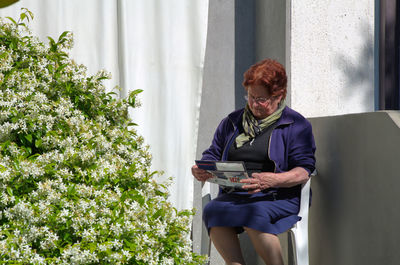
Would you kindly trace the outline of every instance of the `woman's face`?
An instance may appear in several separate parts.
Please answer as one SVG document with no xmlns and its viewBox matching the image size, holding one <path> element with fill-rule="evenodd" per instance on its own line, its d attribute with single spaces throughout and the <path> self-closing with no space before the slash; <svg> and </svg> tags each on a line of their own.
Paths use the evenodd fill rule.
<svg viewBox="0 0 400 265">
<path fill-rule="evenodd" d="M 260 85 L 251 86 L 247 87 L 248 97 L 248 103 L 249 107 L 255 118 L 259 120 L 267 117 L 273 113 L 278 109 L 278 105 L 282 98 L 282 95 L 277 97 L 271 97 L 268 93 L 266 88 Z"/>
</svg>

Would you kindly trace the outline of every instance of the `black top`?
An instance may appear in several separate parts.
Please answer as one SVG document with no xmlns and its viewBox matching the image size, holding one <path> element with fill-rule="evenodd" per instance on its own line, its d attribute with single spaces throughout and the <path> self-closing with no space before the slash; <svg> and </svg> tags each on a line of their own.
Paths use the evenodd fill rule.
<svg viewBox="0 0 400 265">
<path fill-rule="evenodd" d="M 247 170 L 250 177 L 252 173 L 259 172 L 275 172 L 275 167 L 274 162 L 269 158 L 268 154 L 269 144 L 269 140 L 272 132 L 275 127 L 275 124 L 273 124 L 268 127 L 264 129 L 261 133 L 250 141 L 244 144 L 238 148 L 236 146 L 236 141 L 233 142 L 229 149 L 228 154 L 228 161 L 244 161 Z"/>
</svg>

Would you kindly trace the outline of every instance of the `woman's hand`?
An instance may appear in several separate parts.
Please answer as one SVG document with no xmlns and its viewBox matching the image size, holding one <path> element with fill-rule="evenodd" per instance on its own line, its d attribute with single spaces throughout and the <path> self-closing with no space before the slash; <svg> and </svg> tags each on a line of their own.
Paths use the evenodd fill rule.
<svg viewBox="0 0 400 265">
<path fill-rule="evenodd" d="M 267 172 L 253 173 L 251 178 L 243 179 L 239 182 L 247 184 L 242 187 L 244 189 L 248 189 L 251 194 L 262 191 L 262 190 L 270 188 L 293 187 L 293 186 L 304 183 L 309 179 L 309 173 L 304 168 L 300 167 L 296 167 L 286 172 L 278 173 Z"/>
<path fill-rule="evenodd" d="M 252 178 L 244 179 L 243 179 L 239 182 L 247 184 L 242 186 L 243 189 L 248 189 L 250 194 L 256 193 L 268 188 L 275 187 L 277 184 L 277 173 L 267 172 L 262 172 L 260 173 L 253 173 Z"/>
<path fill-rule="evenodd" d="M 205 181 L 213 176 L 213 175 L 205 170 L 198 168 L 197 165 L 193 165 L 191 169 L 192 171 L 192 175 L 199 181 Z"/>
</svg>

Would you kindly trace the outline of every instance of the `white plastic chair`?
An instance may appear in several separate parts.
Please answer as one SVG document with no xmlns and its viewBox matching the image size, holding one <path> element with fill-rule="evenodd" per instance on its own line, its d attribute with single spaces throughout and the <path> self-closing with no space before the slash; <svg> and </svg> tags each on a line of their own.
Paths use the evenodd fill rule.
<svg viewBox="0 0 400 265">
<path fill-rule="evenodd" d="M 295 224 L 289 231 L 292 236 L 294 254 L 293 252 L 293 265 L 309 265 L 308 239 L 308 218 L 310 202 L 310 198 L 311 178 L 317 175 L 317 171 L 315 169 L 306 183 L 302 185 L 300 203 L 300 209 L 298 214 L 302 219 Z M 211 241 L 212 240 L 208 239 L 208 255 L 210 258 Z"/>
<path fill-rule="evenodd" d="M 299 221 L 289 230 L 292 236 L 293 241 L 293 248 L 294 252 L 293 259 L 295 265 L 309 265 L 309 260 L 308 237 L 308 218 L 310 202 L 310 195 L 311 177 L 317 175 L 315 170 L 311 175 L 309 179 L 306 183 L 302 185 L 300 203 L 300 208 L 298 216 L 300 216 L 302 219 Z"/>
</svg>

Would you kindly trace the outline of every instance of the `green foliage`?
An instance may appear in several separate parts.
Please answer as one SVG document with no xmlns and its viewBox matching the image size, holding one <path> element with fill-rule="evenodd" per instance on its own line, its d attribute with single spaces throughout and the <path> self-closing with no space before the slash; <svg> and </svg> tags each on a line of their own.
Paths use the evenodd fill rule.
<svg viewBox="0 0 400 265">
<path fill-rule="evenodd" d="M 72 46 L 73 41 L 71 32 L 63 32 L 57 40 L 49 37 L 49 45 L 44 44 L 29 32 L 28 22 L 34 15 L 25 8 L 18 21 L 11 18 L 0 18 L 0 262 L 8 264 L 202 264 L 205 260 L 191 251 L 189 232 L 192 211 L 176 211 L 167 200 L 168 193 L 165 185 L 159 184 L 154 180 L 158 173 L 149 171 L 151 156 L 128 116 L 128 107 L 138 107 L 137 95 L 142 91 L 136 89 L 124 100 L 117 100 L 113 93 L 106 93 L 102 80 L 111 78 L 103 70 L 92 76 L 87 76 L 86 67 L 77 64 L 69 58 L 68 51 Z"/>
</svg>

